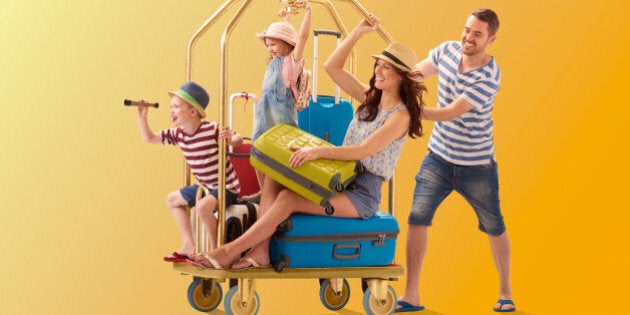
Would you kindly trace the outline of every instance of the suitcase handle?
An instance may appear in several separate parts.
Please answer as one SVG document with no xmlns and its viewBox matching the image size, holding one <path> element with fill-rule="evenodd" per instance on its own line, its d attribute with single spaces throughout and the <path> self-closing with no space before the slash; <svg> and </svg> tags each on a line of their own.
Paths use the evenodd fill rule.
<svg viewBox="0 0 630 315">
<path fill-rule="evenodd" d="M 239 93 L 234 93 L 230 95 L 229 104 L 230 108 L 229 109 L 229 124 L 230 128 L 234 128 L 234 109 L 235 99 L 239 98 L 243 98 L 247 101 L 251 98 L 253 102 L 252 119 L 253 123 L 255 120 L 255 110 L 258 102 L 258 98 L 256 94 L 245 92 L 237 92 Z M 234 154 L 232 146 L 229 146 L 229 153 Z M 244 138 L 244 140 L 251 140 L 251 138 Z M 250 154 L 246 154 L 247 157 Z"/>
<path fill-rule="evenodd" d="M 321 34 L 335 36 L 338 38 L 340 38 L 342 34 L 339 32 L 331 30 L 325 30 L 317 29 L 312 32 L 314 32 L 314 36 L 317 36 Z"/>
<path fill-rule="evenodd" d="M 360 252 L 361 248 L 360 244 L 337 244 L 333 246 L 333 258 L 343 260 L 347 260 L 356 259 L 360 256 Z M 355 253 L 347 254 L 343 253 L 339 253 L 343 250 L 347 250 L 348 249 L 355 250 Z"/>
<path fill-rule="evenodd" d="M 334 36 L 337 38 L 336 45 L 339 46 L 341 39 L 341 33 L 333 30 L 327 30 L 317 29 L 313 30 L 314 36 L 314 40 L 313 44 L 314 48 L 313 59 L 313 66 L 312 77 L 313 81 L 312 92 L 312 99 L 313 103 L 317 103 L 317 81 L 318 73 L 317 75 L 318 63 L 318 34 Z M 339 86 L 335 84 L 335 105 L 339 105 L 340 93 Z"/>
</svg>

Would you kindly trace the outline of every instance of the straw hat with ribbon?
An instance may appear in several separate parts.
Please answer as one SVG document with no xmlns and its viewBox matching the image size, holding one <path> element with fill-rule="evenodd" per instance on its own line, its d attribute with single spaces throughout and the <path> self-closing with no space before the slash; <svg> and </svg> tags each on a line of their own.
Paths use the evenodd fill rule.
<svg viewBox="0 0 630 315">
<path fill-rule="evenodd" d="M 386 47 L 384 51 L 380 54 L 376 55 L 372 55 L 373 58 L 378 59 L 382 59 L 390 63 L 396 67 L 404 71 L 411 72 L 418 61 L 417 57 L 414 51 L 410 48 L 403 44 L 399 42 L 394 41 Z"/>
<path fill-rule="evenodd" d="M 256 37 L 260 39 L 264 42 L 267 37 L 279 39 L 284 41 L 293 46 L 296 46 L 297 32 L 293 26 L 288 22 L 276 22 L 271 24 L 267 29 L 260 33 L 255 34 Z"/>
</svg>

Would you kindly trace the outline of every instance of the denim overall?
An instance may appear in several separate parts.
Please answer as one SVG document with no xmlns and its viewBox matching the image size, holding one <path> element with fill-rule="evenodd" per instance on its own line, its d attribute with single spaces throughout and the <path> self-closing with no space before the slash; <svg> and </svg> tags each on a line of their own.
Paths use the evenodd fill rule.
<svg viewBox="0 0 630 315">
<path fill-rule="evenodd" d="M 282 65 L 285 57 L 273 59 L 269 64 L 265 73 L 260 101 L 256 109 L 254 127 L 252 140 L 256 139 L 266 131 L 278 124 L 288 124 L 297 127 L 297 113 L 295 107 L 295 98 L 290 87 L 284 86 L 282 79 Z"/>
</svg>

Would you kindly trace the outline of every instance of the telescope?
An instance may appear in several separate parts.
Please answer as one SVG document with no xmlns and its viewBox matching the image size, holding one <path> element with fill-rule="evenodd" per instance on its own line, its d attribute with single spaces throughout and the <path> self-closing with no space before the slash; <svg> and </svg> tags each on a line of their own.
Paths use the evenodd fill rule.
<svg viewBox="0 0 630 315">
<path fill-rule="evenodd" d="M 157 108 L 159 107 L 159 103 L 145 103 L 138 101 L 126 99 L 124 101 L 124 105 L 127 106 L 149 106 Z"/>
</svg>

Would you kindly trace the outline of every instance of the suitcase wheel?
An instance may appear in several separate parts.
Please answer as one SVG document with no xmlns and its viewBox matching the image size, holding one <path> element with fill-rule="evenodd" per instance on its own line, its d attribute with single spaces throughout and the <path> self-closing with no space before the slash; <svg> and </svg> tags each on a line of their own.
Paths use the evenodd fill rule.
<svg viewBox="0 0 630 315">
<path fill-rule="evenodd" d="M 284 269 L 285 265 L 283 261 L 281 261 L 273 265 L 274 268 L 275 273 L 276 272 L 280 272 Z"/>
<path fill-rule="evenodd" d="M 274 269 L 274 271 L 279 272 L 280 272 L 286 267 L 290 265 L 290 259 L 288 256 L 282 255 L 281 254 L 279 261 L 273 265 Z"/>
<path fill-rule="evenodd" d="M 278 225 L 276 229 L 277 232 L 282 233 L 290 230 L 291 228 L 291 224 L 289 218 Z"/>
<path fill-rule="evenodd" d="M 323 305 L 328 309 L 334 311 L 340 310 L 346 305 L 349 300 L 350 294 L 350 287 L 348 281 L 344 278 L 340 288 L 339 287 L 337 293 L 328 279 L 320 280 L 320 299 Z"/>
<path fill-rule="evenodd" d="M 344 191 L 345 188 L 343 184 L 339 182 L 336 182 L 334 186 L 334 190 L 340 193 Z"/>
<path fill-rule="evenodd" d="M 218 282 L 213 281 L 212 279 L 194 278 L 193 282 L 189 285 L 187 293 L 189 304 L 196 310 L 202 312 L 210 312 L 216 309 L 222 300 L 223 293 L 221 287 Z"/>
<path fill-rule="evenodd" d="M 356 164 L 355 169 L 356 173 L 360 174 L 364 172 L 365 170 L 365 169 L 362 163 L 361 163 L 357 161 Z"/>
<path fill-rule="evenodd" d="M 325 206 L 323 207 L 325 207 L 325 211 L 326 215 L 330 216 L 331 215 L 334 213 L 334 208 L 331 204 L 327 202 Z"/>
<path fill-rule="evenodd" d="M 341 175 L 340 173 L 336 173 L 336 174 L 332 176 L 328 184 L 328 188 L 335 191 L 339 193 L 344 191 L 345 187 L 341 179 Z"/>
</svg>

